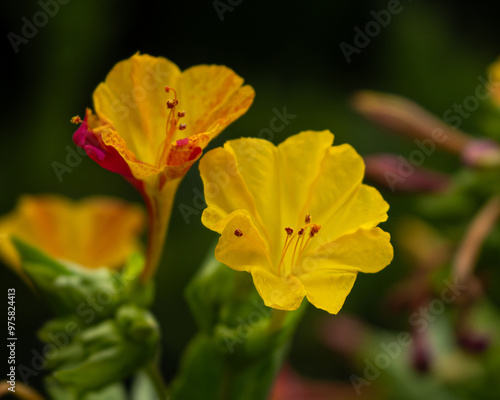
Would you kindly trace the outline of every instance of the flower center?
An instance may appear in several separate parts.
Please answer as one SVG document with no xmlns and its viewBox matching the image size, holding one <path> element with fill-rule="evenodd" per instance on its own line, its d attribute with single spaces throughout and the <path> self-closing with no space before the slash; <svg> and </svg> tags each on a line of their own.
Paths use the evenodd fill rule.
<svg viewBox="0 0 500 400">
<path fill-rule="evenodd" d="M 293 228 L 289 227 L 285 227 L 286 237 L 284 245 L 281 252 L 281 256 L 278 268 L 278 274 L 285 275 L 287 271 L 291 272 L 294 266 L 295 257 L 300 258 L 312 238 L 314 238 L 321 228 L 322 226 L 311 222 L 311 216 L 306 213 L 305 220 L 305 225 L 303 226 L 295 233 Z M 234 232 L 235 237 L 244 237 L 251 241 L 257 246 L 262 247 L 250 237 L 244 234 L 244 232 L 238 227 Z M 289 269 L 283 268 L 285 257 L 291 247 L 293 251 Z M 305 236 L 309 237 L 304 241 Z"/>
<path fill-rule="evenodd" d="M 285 228 L 286 236 L 285 242 L 281 254 L 281 258 L 278 267 L 278 274 L 284 273 L 287 269 L 282 270 L 286 254 L 293 246 L 293 251 L 289 271 L 293 270 L 295 258 L 299 259 L 311 239 L 318 233 L 322 226 L 311 222 L 311 218 L 310 214 L 306 214 L 305 219 L 305 225 L 303 226 L 295 233 L 293 228 L 287 227 Z M 305 236 L 308 236 L 307 240 L 304 241 Z"/>
<path fill-rule="evenodd" d="M 168 109 L 170 110 L 166 123 L 166 138 L 162 143 L 159 149 L 157 159 L 157 165 L 161 165 L 162 160 L 166 161 L 170 150 L 170 146 L 175 133 L 177 129 L 182 130 L 186 129 L 187 125 L 183 123 L 180 123 L 181 118 L 186 116 L 186 111 L 177 111 L 176 108 L 179 103 L 175 89 L 165 86 L 165 92 L 168 93 L 173 92 L 175 98 L 167 100 L 166 104 Z"/>
</svg>

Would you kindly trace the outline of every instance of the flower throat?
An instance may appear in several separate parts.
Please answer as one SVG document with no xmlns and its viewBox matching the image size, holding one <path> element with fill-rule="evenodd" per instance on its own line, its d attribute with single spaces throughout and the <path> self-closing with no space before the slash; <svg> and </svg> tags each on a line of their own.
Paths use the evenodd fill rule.
<svg viewBox="0 0 500 400">
<path fill-rule="evenodd" d="M 293 228 L 289 227 L 285 227 L 286 237 L 284 245 L 281 252 L 281 256 L 278 268 L 278 274 L 282 274 L 286 272 L 285 268 L 282 272 L 282 267 L 286 255 L 289 249 L 293 247 L 291 263 L 289 271 L 291 271 L 294 265 L 295 256 L 299 259 L 311 239 L 314 238 L 321 228 L 322 226 L 311 222 L 311 215 L 306 213 L 305 220 L 305 225 L 303 226 L 295 233 Z M 256 242 L 251 238 L 243 233 L 244 232 L 239 228 L 234 231 L 234 235 L 238 237 L 244 236 L 253 242 Z M 306 235 L 309 237 L 304 241 Z"/>
<path fill-rule="evenodd" d="M 167 100 L 166 105 L 169 110 L 169 114 L 167 118 L 166 125 L 166 138 L 162 143 L 158 151 L 157 161 L 157 165 L 161 165 L 162 160 L 166 161 L 168 157 L 170 150 L 170 145 L 177 129 L 182 130 L 186 129 L 187 125 L 184 123 L 180 123 L 181 118 L 185 117 L 187 113 L 183 110 L 181 111 L 177 111 L 176 108 L 179 103 L 175 89 L 165 85 L 165 92 L 168 93 L 173 92 L 175 98 Z"/>
</svg>

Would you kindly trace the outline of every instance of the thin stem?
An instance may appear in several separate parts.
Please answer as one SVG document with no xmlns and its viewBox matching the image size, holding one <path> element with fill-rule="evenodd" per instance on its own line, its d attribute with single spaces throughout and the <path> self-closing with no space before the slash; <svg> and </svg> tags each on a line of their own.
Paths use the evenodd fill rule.
<svg viewBox="0 0 500 400">
<path fill-rule="evenodd" d="M 32 389 L 20 383 L 16 382 L 15 392 L 15 396 L 22 400 L 46 400 L 42 396 Z M 6 395 L 12 394 L 9 388 L 11 387 L 9 383 L 5 381 L 0 382 L 0 398 L 2 398 Z"/>
<path fill-rule="evenodd" d="M 403 97 L 382 93 L 366 91 L 360 91 L 353 97 L 352 104 L 356 110 L 379 125 L 395 132 L 413 139 L 426 140 L 433 139 L 433 136 L 438 134 L 447 140 L 442 141 L 433 140 L 435 144 L 445 150 L 455 153 L 461 154 L 472 139 L 472 137 L 446 124 L 415 103 Z"/>
<path fill-rule="evenodd" d="M 273 309 L 273 312 L 271 317 L 271 321 L 269 326 L 268 329 L 270 333 L 273 333 L 280 330 L 282 328 L 285 321 L 287 314 L 288 316 L 288 311 L 276 309 Z"/>
<path fill-rule="evenodd" d="M 146 373 L 154 387 L 157 394 L 159 400 L 168 400 L 168 389 L 155 363 L 151 362 L 145 369 Z"/>
<path fill-rule="evenodd" d="M 500 213 L 500 196 L 494 196 L 485 204 L 473 219 L 459 247 L 454 260 L 453 267 L 453 271 L 460 282 L 465 282 L 472 272 L 480 250 L 481 246 L 495 225 Z"/>
<path fill-rule="evenodd" d="M 230 396 L 231 394 L 231 388 L 233 381 L 233 375 L 232 371 L 228 368 L 225 368 L 223 375 L 221 386 L 221 400 L 231 400 Z"/>
</svg>

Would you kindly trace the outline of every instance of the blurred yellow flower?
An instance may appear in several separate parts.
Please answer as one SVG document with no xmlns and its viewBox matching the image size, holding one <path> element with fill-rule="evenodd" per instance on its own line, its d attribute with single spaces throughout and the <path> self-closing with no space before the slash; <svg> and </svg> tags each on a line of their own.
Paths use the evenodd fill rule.
<svg viewBox="0 0 500 400">
<path fill-rule="evenodd" d="M 19 271 L 21 267 L 20 257 L 9 238 L 10 234 L 35 247 L 52 257 L 90 268 L 102 267 L 117 268 L 123 266 L 129 255 L 140 247 L 138 236 L 145 226 L 145 215 L 141 208 L 126 203 L 120 200 L 102 197 L 92 197 L 76 202 L 60 196 L 45 195 L 43 196 L 25 196 L 20 199 L 16 209 L 9 214 L 0 218 L 0 257 L 5 263 Z"/>
<path fill-rule="evenodd" d="M 227 126 L 247 111 L 254 99 L 254 90 L 249 86 L 242 86 L 244 80 L 225 66 L 204 65 L 196 66 L 181 72 L 175 64 L 165 58 L 136 54 L 130 58 L 118 63 L 93 93 L 96 116 L 89 109 L 83 122 L 77 116 L 72 121 L 83 123 L 73 136 L 75 143 L 84 149 L 91 158 L 104 168 L 122 175 L 143 194 L 149 213 L 149 234 L 145 279 L 153 275 L 160 258 L 173 203 L 174 196 L 181 179 L 200 156 L 207 144 Z"/>
<path fill-rule="evenodd" d="M 376 227 L 378 223 L 387 220 L 388 205 L 376 189 L 363 184 L 364 166 L 362 158 L 347 144 L 332 147 L 333 135 L 328 131 L 317 132 L 307 131 L 291 137 L 277 147 L 267 141 L 259 139 L 241 139 L 226 142 L 223 148 L 217 148 L 207 153 L 199 163 L 207 205 L 201 219 L 205 226 L 221 234 L 215 253 L 216 259 L 235 270 L 251 272 L 257 290 L 267 306 L 283 310 L 297 310 L 305 295 L 314 306 L 336 314 L 341 308 L 354 283 L 358 272 L 377 272 L 391 262 L 393 253 L 389 234 Z"/>
<path fill-rule="evenodd" d="M 495 62 L 490 65 L 488 69 L 489 75 L 489 86 L 488 88 L 491 92 L 493 101 L 495 102 L 497 106 L 500 105 L 500 56 Z"/>
</svg>

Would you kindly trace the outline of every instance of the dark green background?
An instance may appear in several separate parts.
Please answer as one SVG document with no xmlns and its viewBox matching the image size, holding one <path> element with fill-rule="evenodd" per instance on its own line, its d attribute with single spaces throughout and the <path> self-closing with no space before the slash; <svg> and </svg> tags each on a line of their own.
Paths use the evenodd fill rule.
<svg viewBox="0 0 500 400">
<path fill-rule="evenodd" d="M 428 0 L 402 1 L 403 12 L 393 16 L 390 24 L 347 64 L 339 47 L 340 42 L 353 43 L 354 27 L 362 28 L 373 19 L 369 12 L 387 8 L 386 1 L 242 1 L 221 21 L 211 1 L 181 2 L 71 0 L 26 44 L 21 44 L 16 55 L 7 38 L 8 32 L 21 33 L 22 17 L 30 18 L 41 9 L 36 1 L 3 1 L 0 7 L 3 28 L 1 133 L 0 214 L 7 213 L 13 208 L 19 195 L 27 193 L 60 193 L 75 198 L 98 194 L 114 195 L 140 203 L 139 195 L 119 176 L 102 169 L 87 158 L 59 183 L 52 167 L 54 161 L 64 163 L 68 145 L 75 148 L 70 137 L 76 127 L 68 122 L 76 114 L 83 115 L 94 89 L 116 62 L 129 57 L 137 51 L 167 57 L 184 69 L 197 64 L 212 63 L 230 66 L 255 88 L 257 94 L 252 108 L 210 145 L 211 149 L 228 139 L 243 136 L 258 136 L 261 129 L 268 127 L 275 108 L 297 115 L 285 129 L 274 136 L 273 141 L 278 143 L 288 136 L 307 129 L 330 129 L 336 136 L 336 144 L 349 142 L 363 155 L 378 152 L 391 152 L 407 155 L 415 145 L 375 127 L 351 110 L 347 101 L 353 91 L 366 88 L 401 94 L 417 101 L 440 117 L 446 109 L 474 92 L 478 77 L 500 53 L 498 16 L 487 1 L 432 1 Z M 162 324 L 164 335 L 163 369 L 166 376 L 172 376 L 176 369 L 181 351 L 196 329 L 183 297 L 184 288 L 216 236 L 202 226 L 197 215 L 187 225 L 177 207 L 182 203 L 193 206 L 194 188 L 201 189 L 198 171 L 195 166 L 187 175 L 178 192 L 162 264 L 157 277 L 158 292 L 154 310 Z M 360 277 L 341 312 L 357 314 L 380 326 L 402 330 L 405 325 L 383 310 L 383 296 L 389 287 L 408 272 L 396 253 L 395 261 L 380 274 Z M 347 377 L 348 373 L 333 354 L 324 351 L 317 341 L 315 323 L 327 315 L 310 307 L 305 322 L 300 327 L 292 354 L 293 364 L 300 372 L 320 378 Z M 10 286 L 17 289 L 18 332 L 22 345 L 18 350 L 18 360 L 31 360 L 30 349 L 39 347 L 34 333 L 49 315 L 43 304 L 31 294 L 13 274 L 1 266 L 1 294 Z M 389 231 L 404 211 L 406 197 L 382 192 L 391 205 L 390 219 L 383 227 Z M 451 171 L 459 164 L 454 157 L 437 153 L 427 159 L 425 165 Z M 462 129 L 476 132 L 482 107 L 463 123 Z"/>
</svg>

